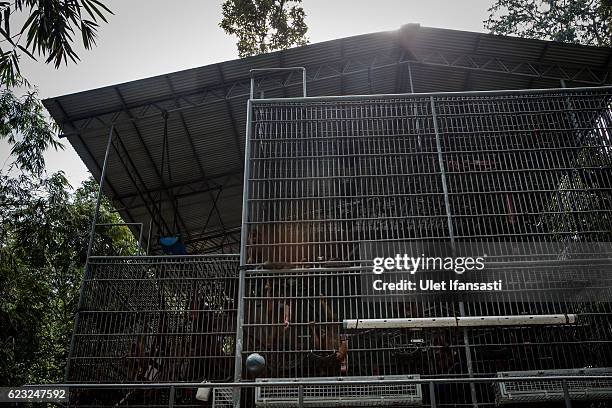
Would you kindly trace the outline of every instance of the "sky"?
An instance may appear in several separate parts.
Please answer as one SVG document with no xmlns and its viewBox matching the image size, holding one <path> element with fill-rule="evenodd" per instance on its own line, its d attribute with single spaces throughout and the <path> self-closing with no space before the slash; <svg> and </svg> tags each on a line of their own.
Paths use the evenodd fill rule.
<svg viewBox="0 0 612 408">
<path fill-rule="evenodd" d="M 80 63 L 61 67 L 57 70 L 51 65 L 23 59 L 22 70 L 31 83 L 37 86 L 41 98 L 52 97 L 196 67 L 237 58 L 235 39 L 225 33 L 218 25 L 221 19 L 221 1 L 202 0 L 102 0 L 115 14 L 109 18 L 109 24 L 100 26 L 96 47 L 88 52 L 77 46 Z M 483 32 L 483 21 L 493 0 L 303 0 L 309 41 L 313 43 L 372 32 L 394 30 L 407 23 L 418 23 L 424 26 Z M 67 141 L 63 140 L 66 149 L 58 152 L 51 151 L 46 154 L 47 172 L 63 170 L 74 188 L 88 177 L 89 173 Z M 0 146 L 0 166 L 8 155 L 8 146 L 4 142 Z"/>
</svg>

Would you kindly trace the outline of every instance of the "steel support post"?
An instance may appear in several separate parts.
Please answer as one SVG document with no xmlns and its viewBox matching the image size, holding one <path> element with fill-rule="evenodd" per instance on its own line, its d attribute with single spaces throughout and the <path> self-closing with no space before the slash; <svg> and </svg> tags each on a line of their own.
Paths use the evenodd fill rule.
<svg viewBox="0 0 612 408">
<path fill-rule="evenodd" d="M 442 187 L 444 196 L 445 208 L 447 215 L 447 221 L 451 246 L 454 246 L 455 239 L 452 218 L 448 189 L 446 179 L 446 174 L 442 148 L 442 144 L 439 131 L 434 97 L 430 95 L 430 100 L 433 124 L 436 140 L 436 145 L 441 176 Z M 464 344 L 464 348 L 469 377 L 471 378 L 474 376 L 473 369 L 473 365 L 471 356 L 471 352 L 467 328 L 462 329 Z M 475 385 L 474 383 L 470 383 L 470 392 L 473 406 L 477 408 L 478 406 Z M 463 302 L 459 302 L 460 315 L 465 318 L 465 306 Z"/>
<path fill-rule="evenodd" d="M 567 381 L 568 380 L 564 379 L 563 378 L 562 383 L 563 392 L 564 396 L 565 408 L 572 408 L 571 398 L 570 398 L 568 386 Z"/>
<path fill-rule="evenodd" d="M 240 265 L 238 295 L 237 316 L 235 349 L 235 364 L 234 381 L 239 382 L 242 378 L 242 358 L 243 336 L 244 312 L 245 278 L 245 267 L 247 259 L 246 249 L 246 245 L 248 238 L 248 228 L 247 224 L 248 218 L 248 206 L 249 188 L 250 168 L 249 164 L 250 150 L 250 142 L 252 131 L 252 102 L 250 99 L 247 103 L 246 132 L 245 145 L 245 156 L 243 194 L 241 231 L 240 254 Z M 234 390 L 234 407 L 239 408 L 240 404 L 241 390 L 238 388 Z"/>
<path fill-rule="evenodd" d="M 108 136 L 102 170 L 100 176 L 99 187 L 94 214 L 92 220 L 89 239 L 81 284 L 79 291 L 79 298 L 73 331 L 69 351 L 69 355 L 66 366 L 65 373 L 65 377 L 66 381 L 69 381 L 69 372 L 71 360 L 73 354 L 75 339 L 75 334 L 78 328 L 79 316 L 79 312 L 83 303 L 83 288 L 87 278 L 88 272 L 89 258 L 91 255 L 93 244 L 95 237 L 95 230 L 99 213 L 100 206 L 100 202 L 102 198 L 106 171 L 109 154 L 114 132 L 114 125 L 111 125 Z"/>
<path fill-rule="evenodd" d="M 436 398 L 435 389 L 435 385 L 433 382 L 429 382 L 429 389 L 430 403 L 430 407 L 433 408 L 437 408 Z"/>
<path fill-rule="evenodd" d="M 299 408 L 303 408 L 304 404 L 304 387 L 303 385 L 299 385 L 298 392 L 298 404 Z"/>
<path fill-rule="evenodd" d="M 430 96 L 430 102 L 432 114 L 432 118 L 436 141 L 437 154 L 439 163 L 439 167 L 441 176 L 441 180 L 444 197 L 445 208 L 447 216 L 447 223 L 449 231 L 449 236 L 451 244 L 454 244 L 454 234 L 450 204 L 446 178 L 445 164 L 444 166 L 442 147 L 435 108 L 435 100 L 433 96 Z"/>
</svg>

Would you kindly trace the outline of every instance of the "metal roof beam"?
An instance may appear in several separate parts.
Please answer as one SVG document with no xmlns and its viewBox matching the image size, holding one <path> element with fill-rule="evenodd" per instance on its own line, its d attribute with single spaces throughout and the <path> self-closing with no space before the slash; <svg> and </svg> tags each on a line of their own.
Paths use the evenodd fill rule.
<svg viewBox="0 0 612 408">
<path fill-rule="evenodd" d="M 469 91 L 472 85 L 472 73 L 475 72 L 471 70 L 467 70 L 465 78 L 464 81 L 463 90 L 465 91 Z M 483 36 L 478 36 L 477 40 L 475 42 L 474 46 L 472 50 L 472 54 L 476 54 L 480 45 L 481 40 Z M 528 87 L 531 88 L 531 86 Z"/>
<path fill-rule="evenodd" d="M 232 127 L 232 130 L 237 150 L 239 155 L 239 158 L 241 161 L 244 156 L 243 154 L 236 122 L 231 104 L 227 98 L 224 98 L 225 104 Z M 221 64 L 217 64 L 218 72 L 221 83 L 223 85 L 226 96 L 228 87 L 225 81 L 225 78 Z"/>
<path fill-rule="evenodd" d="M 200 173 L 205 180 L 207 177 L 201 161 L 199 157 L 196 153 L 196 151 L 192 136 L 189 130 L 182 112 L 179 112 L 178 114 L 183 130 L 187 136 L 187 139 L 189 143 L 195 160 L 198 166 Z M 164 75 L 172 95 L 176 94 L 175 93 L 171 80 L 168 75 Z M 182 106 L 178 103 L 179 99 L 175 97 L 175 104 L 177 108 Z"/>
<path fill-rule="evenodd" d="M 197 236 L 192 237 L 191 240 L 185 242 L 186 244 L 190 244 L 196 242 L 200 242 L 204 240 L 208 240 L 223 237 L 227 235 L 235 234 L 239 234 L 241 229 L 240 225 L 235 227 L 232 227 L 223 231 L 210 232 L 207 234 L 201 234 Z"/>
<path fill-rule="evenodd" d="M 127 152 L 127 150 L 118 132 L 114 128 L 114 132 L 119 143 L 119 147 L 118 147 L 113 140 L 112 145 L 128 177 L 138 192 L 138 197 L 140 197 L 150 216 L 153 221 L 160 230 L 161 226 L 156 218 L 157 213 L 154 209 L 152 210 L 148 204 L 154 201 L 151 195 L 145 191 L 144 194 L 147 194 L 150 201 L 148 201 L 144 198 L 143 193 L 139 187 L 134 176 L 139 180 L 142 185 L 146 187 L 131 158 Z M 126 214 L 130 214 L 129 210 L 132 209 L 125 203 L 122 209 Z M 166 221 L 161 217 L 162 223 L 168 228 Z M 123 152 L 123 153 L 118 150 L 120 146 Z M 128 167 L 128 163 L 131 166 L 132 170 Z M 124 155 L 127 160 L 124 159 Z"/>
<path fill-rule="evenodd" d="M 214 180 L 225 177 L 238 175 L 242 176 L 243 172 L 243 168 L 235 168 L 225 172 L 216 174 L 208 177 L 205 180 L 199 179 L 173 184 L 171 188 L 174 194 L 178 196 L 182 196 L 198 189 L 201 193 L 203 188 L 199 187 L 203 184 L 207 186 L 206 188 L 210 188 L 210 191 L 216 191 L 221 185 L 219 184 L 213 187 L 209 187 L 206 182 L 208 180 Z M 162 187 L 144 191 L 147 193 L 158 193 L 166 190 Z M 127 194 L 119 197 L 124 200 L 126 200 L 139 196 L 136 194 Z M 242 183 L 242 178 L 239 179 Z"/>
<path fill-rule="evenodd" d="M 87 146 L 80 135 L 76 135 L 84 148 L 86 153 L 94 164 L 98 172 L 99 176 L 97 182 L 100 183 L 100 178 L 102 173 L 102 169 L 88 147 Z M 125 205 L 122 201 L 119 195 L 108 179 L 105 182 L 111 191 L 112 195 L 111 200 L 117 200 L 122 208 Z M 60 101 L 56 99 L 55 102 L 58 107 L 64 116 L 67 117 L 67 115 Z M 135 221 L 130 214 L 126 214 L 129 222 L 135 222 Z"/>
<path fill-rule="evenodd" d="M 178 115 L 184 131 L 187 136 L 188 141 L 190 145 L 192 153 L 198 165 L 199 170 L 204 182 L 207 186 L 210 193 L 210 197 L 213 201 L 216 199 L 212 194 L 209 182 L 206 173 L 199 157 L 196 151 L 192 136 L 186 123 L 183 113 L 179 111 Z M 169 88 L 172 94 L 175 95 L 175 90 L 170 78 L 167 74 L 165 77 Z M 221 224 L 223 227 L 223 222 L 222 217 L 219 211 L 217 209 L 216 213 Z M 181 106 L 176 98 L 177 104 L 177 108 Z M 217 186 L 218 188 L 221 186 Z"/>
<path fill-rule="evenodd" d="M 562 79 L 573 82 L 594 85 L 602 85 L 611 80 L 609 71 L 595 70 L 588 66 L 562 66 L 558 64 L 544 64 L 538 61 L 528 61 L 508 60 L 502 57 L 470 54 L 436 50 L 430 50 L 419 54 L 411 55 L 407 58 L 401 55 L 393 57 L 387 54 L 376 55 L 367 59 L 347 59 L 342 72 L 337 70 L 338 62 L 325 64 L 314 69 L 315 74 L 308 77 L 308 83 L 327 80 L 364 72 L 373 71 L 408 63 L 429 66 L 523 77 L 558 80 Z M 85 120 L 83 126 L 74 132 L 65 132 L 63 136 L 68 136 L 74 133 L 84 133 L 85 131 L 108 127 L 109 125 L 151 119 L 160 119 L 163 112 L 172 114 L 178 111 L 197 108 L 212 103 L 248 97 L 249 93 L 250 79 L 234 81 L 226 92 L 216 93 L 209 88 L 184 95 L 178 94 L 173 97 L 167 97 L 144 105 L 128 106 L 124 104 L 123 110 L 100 113 L 94 116 L 85 116 L 78 118 L 69 118 L 73 121 Z M 278 75 L 263 76 L 257 83 L 262 90 L 275 90 L 301 83 L 301 78 L 297 81 L 288 81 L 278 80 Z M 190 101 L 188 106 L 165 111 L 159 106 L 163 103 L 171 103 L 178 100 L 188 101 L 188 97 L 196 97 L 201 101 L 197 103 Z M 118 116 L 125 113 L 128 119 L 110 121 L 104 117 L 114 114 Z M 230 84 L 220 84 L 217 89 L 225 90 Z M 93 122 L 102 123 L 101 127 L 91 128 Z M 140 110 L 140 115 L 132 115 L 133 110 Z M 152 110 L 157 110 L 153 113 L 148 113 Z"/>
<path fill-rule="evenodd" d="M 150 152 L 135 121 L 131 121 L 135 132 L 152 166 L 159 181 L 163 188 L 167 191 L 167 187 L 160 172 L 159 172 Z M 124 99 L 122 94 L 117 86 L 113 87 L 116 92 L 124 109 L 122 110 L 133 120 L 133 116 L 127 107 Z M 171 192 L 167 192 L 173 200 L 172 205 L 175 212 L 184 229 L 187 229 L 186 225 L 182 217 L 178 211 L 178 206 L 174 199 Z M 146 184 L 142 181 L 143 185 L 146 189 Z M 118 136 L 118 133 L 115 126 L 115 132 Z M 129 158 L 129 154 L 126 149 L 126 153 Z M 138 171 L 135 168 L 135 170 L 138 175 Z M 163 218 L 163 216 L 159 215 Z"/>
<path fill-rule="evenodd" d="M 215 191 L 227 190 L 233 188 L 242 186 L 242 180 L 239 182 L 228 184 L 216 188 L 210 189 L 206 188 L 202 189 L 193 189 L 187 192 L 176 194 L 176 198 L 185 198 L 201 194 L 209 194 Z M 146 202 L 138 203 L 133 199 L 129 201 L 126 199 L 126 207 L 123 208 L 126 210 L 133 210 L 141 208 L 146 206 Z M 164 199 L 160 199 L 156 202 L 160 202 L 162 203 L 170 201 L 168 198 Z M 214 199 L 209 202 L 214 202 Z M 221 224 L 223 225 L 223 221 Z"/>
</svg>

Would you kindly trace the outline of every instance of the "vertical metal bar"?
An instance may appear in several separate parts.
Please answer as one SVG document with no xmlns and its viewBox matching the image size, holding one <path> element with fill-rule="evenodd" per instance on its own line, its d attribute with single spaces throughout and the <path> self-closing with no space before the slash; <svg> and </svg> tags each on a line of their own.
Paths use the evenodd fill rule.
<svg viewBox="0 0 612 408">
<path fill-rule="evenodd" d="M 298 404 L 299 408 L 303 408 L 304 400 L 304 387 L 303 385 L 299 385 L 298 392 Z"/>
<path fill-rule="evenodd" d="M 562 379 L 562 385 L 564 397 L 565 405 L 566 408 L 572 408 L 571 398 L 570 398 L 567 381 L 565 378 L 563 381 Z"/>
<path fill-rule="evenodd" d="M 470 343 L 468 335 L 468 329 L 464 327 L 462 330 L 463 332 L 464 347 L 466 356 L 466 362 L 468 370 L 468 374 L 470 378 L 474 377 L 473 365 L 470 346 Z M 472 402 L 474 407 L 477 408 L 478 406 L 476 394 L 476 388 L 474 382 L 469 383 Z M 463 301 L 459 302 L 460 315 L 463 317 L 465 316 L 465 306 Z"/>
<path fill-rule="evenodd" d="M 138 243 L 137 251 L 137 255 L 139 256 L 141 255 L 142 245 L 142 239 L 143 235 L 144 223 L 140 223 L 140 229 Z"/>
<path fill-rule="evenodd" d="M 170 391 L 169 399 L 168 408 L 172 408 L 174 407 L 175 393 L 175 388 L 174 386 L 170 386 L 170 388 L 169 393 Z"/>
<path fill-rule="evenodd" d="M 306 86 L 307 81 L 306 70 L 305 68 L 302 68 L 303 89 L 303 97 L 307 97 L 307 90 Z"/>
<path fill-rule="evenodd" d="M 436 141 L 437 152 L 441 177 L 442 186 L 444 197 L 445 207 L 447 215 L 447 222 L 449 231 L 449 235 L 451 243 L 454 243 L 454 235 L 450 205 L 448 190 L 446 180 L 446 175 L 444 163 L 443 159 L 442 148 L 436 114 L 434 97 L 430 95 L 430 101 L 432 114 L 432 118 Z"/>
<path fill-rule="evenodd" d="M 103 193 L 104 182 L 106 171 L 108 158 L 113 137 L 114 125 L 112 125 L 109 132 L 107 143 L 102 170 L 99 183 L 99 187 L 96 204 L 94 215 L 92 221 L 89 240 L 87 251 L 86 265 L 91 253 L 94 239 L 95 235 L 95 228 L 97 221 L 99 213 L 100 205 L 100 201 L 102 197 Z"/>
<path fill-rule="evenodd" d="M 251 100 L 254 99 L 255 80 L 255 79 L 252 75 L 251 77 L 250 82 L 250 98 Z"/>
<path fill-rule="evenodd" d="M 408 64 L 408 70 L 409 78 L 410 88 L 412 95 L 414 92 L 413 80 L 412 73 L 411 65 L 409 62 Z"/>
<path fill-rule="evenodd" d="M 147 245 L 146 254 L 149 255 L 150 253 L 150 246 L 151 234 L 152 230 L 153 218 L 150 218 L 148 236 L 147 241 Z"/>
<path fill-rule="evenodd" d="M 449 196 L 446 178 L 446 174 L 439 129 L 438 127 L 437 116 L 434 97 L 430 95 L 430 100 L 433 124 L 436 140 L 436 145 L 441 176 L 447 220 L 451 245 L 453 245 L 455 241 L 455 236 L 453 227 Z M 472 363 L 470 344 L 468 334 L 468 329 L 464 327 L 463 331 L 464 349 L 466 357 L 466 362 L 469 376 L 473 378 L 473 361 Z M 472 403 L 475 408 L 478 407 L 475 384 L 471 381 L 470 386 L 470 391 Z M 459 302 L 460 315 L 465 317 L 465 307 L 463 302 Z"/>
<path fill-rule="evenodd" d="M 75 342 L 75 335 L 77 331 L 79 320 L 79 310 L 81 309 L 83 302 L 84 285 L 86 281 L 89 267 L 89 258 L 91 254 L 95 233 L 95 228 L 99 214 L 100 202 L 103 191 L 104 182 L 109 154 L 114 130 L 114 124 L 110 128 L 105 153 L 104 160 L 99 183 L 99 188 L 94 215 L 92 221 L 84 269 L 83 276 L 81 282 L 81 286 L 79 290 L 79 298 L 76 316 L 69 350 L 69 354 L 65 370 L 65 378 L 68 383 L 69 378 L 68 378 L 71 360 L 73 354 Z"/>
<path fill-rule="evenodd" d="M 243 332 L 242 328 L 244 323 L 245 269 L 247 258 L 246 248 L 248 237 L 248 228 L 247 224 L 248 218 L 248 206 L 250 167 L 249 159 L 250 157 L 250 142 L 252 131 L 252 100 L 248 100 L 247 105 L 246 130 L 245 147 L 245 158 L 243 188 L 242 216 L 241 231 L 240 256 L 240 265 L 238 294 L 237 317 L 235 348 L 235 367 L 234 380 L 237 382 L 241 381 L 242 375 L 242 362 Z M 234 388 L 234 407 L 239 408 L 240 404 L 241 388 Z"/>
<path fill-rule="evenodd" d="M 430 406 L 431 408 L 435 408 L 437 407 L 435 391 L 435 386 L 433 382 L 429 382 L 429 388 L 430 402 Z"/>
</svg>

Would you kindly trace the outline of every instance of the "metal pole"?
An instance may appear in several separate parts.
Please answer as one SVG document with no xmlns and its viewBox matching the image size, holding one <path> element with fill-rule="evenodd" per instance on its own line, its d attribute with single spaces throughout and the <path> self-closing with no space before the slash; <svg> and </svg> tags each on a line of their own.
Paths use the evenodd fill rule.
<svg viewBox="0 0 612 408">
<path fill-rule="evenodd" d="M 468 335 L 468 329 L 464 327 L 462 330 L 463 334 L 464 346 L 469 377 L 473 378 L 474 374 L 473 369 L 473 365 L 471 355 L 470 343 Z M 476 393 L 475 384 L 472 382 L 469 384 L 470 388 L 471 397 L 474 408 L 478 408 L 477 398 Z M 465 309 L 464 302 L 459 302 L 460 315 L 463 317 L 465 316 Z"/>
<path fill-rule="evenodd" d="M 172 408 L 174 407 L 175 393 L 175 388 L 174 386 L 170 386 L 170 390 L 168 408 Z"/>
<path fill-rule="evenodd" d="M 434 382 L 429 382 L 429 386 L 430 404 L 431 408 L 435 408 L 437 407 L 435 391 L 435 387 Z"/>
<path fill-rule="evenodd" d="M 138 242 L 138 246 L 137 255 L 139 256 L 141 255 L 142 245 L 142 241 L 144 225 L 143 223 L 140 223 L 140 230 Z"/>
<path fill-rule="evenodd" d="M 411 65 L 412 64 L 408 63 L 408 69 L 409 79 L 411 94 L 414 94 L 413 78 L 412 75 Z"/>
<path fill-rule="evenodd" d="M 432 113 L 432 117 L 436 140 L 436 144 L 438 156 L 445 205 L 450 242 L 454 253 L 454 244 L 455 240 L 449 196 L 446 180 L 446 175 L 440 135 L 438 127 L 434 96 L 430 96 L 430 100 Z M 473 377 L 473 367 L 468 333 L 467 328 L 463 328 L 463 332 L 464 348 L 469 377 Z M 478 407 L 475 387 L 475 383 L 470 383 L 470 391 L 473 407 Z M 463 302 L 459 302 L 460 315 L 465 318 L 465 307 Z"/>
<path fill-rule="evenodd" d="M 294 388 L 298 385 L 303 384 L 309 387 L 329 386 L 376 385 L 435 384 L 462 384 L 470 382 L 488 384 L 494 384 L 508 382 L 558 382 L 564 380 L 593 382 L 610 381 L 612 375 L 606 374 L 604 375 L 554 375 L 507 377 L 476 377 L 471 379 L 463 377 L 409 378 L 397 380 L 383 379 L 361 379 L 357 380 L 345 379 L 311 379 L 306 385 L 298 379 L 286 379 L 281 381 L 255 382 L 222 382 L 214 383 L 214 387 L 225 388 L 281 387 L 290 387 Z M 168 382 L 166 383 L 77 383 L 55 384 L 26 384 L 22 387 L 34 389 L 56 389 L 61 388 L 82 389 L 111 389 L 115 388 L 126 389 L 165 389 L 171 386 L 182 389 L 189 388 L 202 388 L 202 382 Z"/>
<path fill-rule="evenodd" d="M 612 90 L 612 86 L 594 87 L 556 88 L 518 90 L 514 89 L 504 90 L 476 91 L 446 92 L 433 92 L 415 93 L 414 95 L 424 98 L 432 96 L 436 97 L 447 96 L 453 97 L 466 96 L 499 96 L 522 95 L 542 95 L 555 93 L 572 92 L 592 91 L 597 92 L 606 92 Z M 337 102 L 379 99 L 382 100 L 396 99 L 410 94 L 403 93 L 401 94 L 378 94 L 323 96 L 309 97 L 309 102 L 328 102 L 339 101 Z M 268 98 L 265 103 L 282 102 L 303 102 L 303 97 L 293 97 L 289 98 Z"/>
<path fill-rule="evenodd" d="M 306 85 L 307 81 L 306 70 L 305 68 L 302 68 L 303 91 L 303 97 L 307 97 L 307 90 Z"/>
<path fill-rule="evenodd" d="M 148 255 L 151 253 L 149 252 L 151 236 L 153 219 L 152 216 L 150 219 L 148 235 L 147 241 L 147 245 L 146 254 Z"/>
<path fill-rule="evenodd" d="M 88 246 L 87 251 L 86 264 L 87 266 L 87 260 L 91 254 L 94 239 L 95 235 L 95 229 L 99 213 L 100 205 L 100 201 L 102 197 L 103 193 L 104 182 L 106 171 L 108 158 L 112 140 L 113 136 L 114 124 L 110 129 L 107 142 L 102 170 L 99 183 L 99 187 L 96 204 L 94 215 L 92 221 L 90 234 Z"/>
<path fill-rule="evenodd" d="M 248 238 L 248 206 L 249 186 L 250 168 L 249 164 L 250 148 L 250 142 L 252 131 L 252 103 L 250 99 L 247 103 L 246 129 L 245 148 L 245 156 L 243 190 L 242 215 L 241 231 L 240 260 L 237 315 L 235 351 L 235 369 L 234 378 L 235 382 L 240 382 L 242 378 L 242 359 L 244 312 L 245 274 L 245 265 L 247 261 L 246 246 Z M 240 408 L 240 389 L 235 389 L 233 394 L 234 396 L 234 408 Z"/>
<path fill-rule="evenodd" d="M 435 107 L 434 97 L 430 95 L 430 101 L 432 113 L 432 117 L 435 134 L 437 151 L 438 158 L 439 162 L 439 166 L 441 174 L 441 179 L 446 211 L 447 215 L 447 222 L 449 230 L 449 235 L 451 243 L 454 244 L 454 233 L 453 228 L 451 211 L 448 190 L 446 180 L 446 175 L 444 163 L 443 158 L 442 149 L 439 131 L 438 127 L 437 118 Z"/>
<path fill-rule="evenodd" d="M 104 181 L 106 172 L 108 158 L 114 131 L 114 124 L 110 128 L 104 159 L 103 165 L 100 177 L 98 194 L 96 204 L 94 215 L 92 221 L 86 257 L 81 284 L 79 291 L 79 299 L 77 309 L 69 351 L 69 354 L 65 370 L 65 378 L 68 383 L 69 379 L 69 371 L 75 343 L 75 334 L 77 330 L 79 321 L 79 311 L 81 310 L 83 303 L 83 289 L 87 279 L 89 262 L 91 254 L 95 233 L 95 229 L 99 213 L 100 202 L 103 192 Z"/>
<path fill-rule="evenodd" d="M 566 408 L 572 408 L 571 398 L 570 398 L 567 381 L 568 380 L 564 379 L 562 381 L 562 385 L 564 397 L 565 405 Z"/>
<path fill-rule="evenodd" d="M 298 404 L 299 408 L 303 408 L 304 400 L 304 387 L 303 385 L 299 385 L 298 392 Z"/>
</svg>

